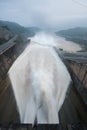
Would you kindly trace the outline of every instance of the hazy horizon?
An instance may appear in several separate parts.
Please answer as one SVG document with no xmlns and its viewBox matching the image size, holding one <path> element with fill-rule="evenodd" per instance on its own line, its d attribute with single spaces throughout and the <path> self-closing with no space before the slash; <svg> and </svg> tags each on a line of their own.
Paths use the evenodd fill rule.
<svg viewBox="0 0 87 130">
<path fill-rule="evenodd" d="M 49 29 L 57 29 L 61 30 L 62 29 L 66 29 L 70 27 L 82 26 L 83 27 L 87 26 L 87 6 L 86 8 L 87 3 L 86 0 L 82 1 L 83 0 L 79 0 L 79 2 L 78 4 L 78 0 L 60 0 L 62 1 L 56 0 L 22 0 L 16 1 L 18 0 L 12 1 L 14 0 L 1 0 L 0 3 L 0 10 L 1 8 L 0 15 L 0 20 L 15 22 L 23 26 L 29 27 L 32 26 L 34 26 Z M 85 7 L 84 5 L 85 2 Z"/>
</svg>

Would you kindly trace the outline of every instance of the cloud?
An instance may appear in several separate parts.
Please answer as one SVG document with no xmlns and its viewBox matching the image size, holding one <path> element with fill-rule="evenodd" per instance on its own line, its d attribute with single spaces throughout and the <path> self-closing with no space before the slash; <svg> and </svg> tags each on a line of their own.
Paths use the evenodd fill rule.
<svg viewBox="0 0 87 130">
<path fill-rule="evenodd" d="M 14 21 L 27 26 L 38 26 L 49 27 L 53 27 L 57 26 L 62 23 L 66 22 L 70 20 L 75 19 L 82 17 L 82 18 L 87 16 L 87 9 L 75 3 L 71 0 L 39 0 L 7 0 L 0 0 L 0 19 L 12 21 Z"/>
</svg>

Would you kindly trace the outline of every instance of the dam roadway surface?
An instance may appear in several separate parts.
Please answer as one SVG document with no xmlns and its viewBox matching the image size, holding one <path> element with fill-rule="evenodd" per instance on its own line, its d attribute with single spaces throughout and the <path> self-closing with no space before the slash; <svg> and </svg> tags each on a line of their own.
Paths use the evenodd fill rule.
<svg viewBox="0 0 87 130">
<path fill-rule="evenodd" d="M 17 35 L 16 35 L 7 42 L 2 45 L 0 45 L 0 55 L 5 52 L 5 51 L 9 49 L 17 43 L 13 41 L 15 41 L 16 40 L 17 36 Z"/>
<path fill-rule="evenodd" d="M 87 67 L 87 53 L 77 53 L 71 54 L 73 53 L 60 52 L 60 54 L 65 63 L 68 68 L 72 78 L 73 82 L 71 86 L 69 87 L 65 100 L 59 113 L 60 121 L 62 127 L 66 130 L 76 130 L 74 129 L 73 128 L 73 124 L 74 124 L 78 125 L 79 123 L 82 124 L 87 124 L 87 83 L 86 85 L 87 77 L 86 69 Z M 7 73 L 9 69 L 12 64 L 16 59 L 19 54 L 16 54 L 15 48 L 16 43 L 13 41 L 16 39 L 16 35 L 15 37 L 11 39 L 11 41 L 7 43 L 0 47 L 0 86 L 0 124 L 4 125 L 4 126 L 10 123 L 12 124 L 16 123 L 20 123 L 19 116 L 17 110 L 15 99 L 12 91 L 10 82 L 8 78 Z M 80 73 L 82 72 L 83 75 L 81 79 Z M 19 46 L 20 45 L 17 45 L 17 49 Z M 46 130 L 46 128 L 44 129 Z M 80 79 L 79 77 L 80 76 Z"/>
</svg>

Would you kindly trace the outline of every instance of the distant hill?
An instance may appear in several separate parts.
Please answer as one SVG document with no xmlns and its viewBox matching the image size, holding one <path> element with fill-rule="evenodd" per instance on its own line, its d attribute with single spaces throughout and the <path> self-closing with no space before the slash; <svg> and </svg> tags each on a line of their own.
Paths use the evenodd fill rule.
<svg viewBox="0 0 87 130">
<path fill-rule="evenodd" d="M 66 30 L 63 30 L 56 32 L 56 35 L 64 37 L 67 41 L 68 40 L 75 42 L 79 44 L 86 50 L 87 50 L 87 28 L 79 27 L 70 29 Z"/>
<path fill-rule="evenodd" d="M 2 21 L 0 21 L 0 27 L 5 26 L 13 33 L 19 34 L 23 33 L 21 34 L 27 34 L 25 35 L 31 36 L 35 35 L 35 33 L 41 30 L 42 29 L 40 29 L 36 27 L 24 27 L 14 22 Z"/>
<path fill-rule="evenodd" d="M 66 37 L 79 37 L 86 38 L 87 40 L 87 28 L 84 28 L 78 27 L 76 28 L 69 29 L 67 30 L 62 30 L 55 33 L 58 35 L 60 35 Z"/>
</svg>

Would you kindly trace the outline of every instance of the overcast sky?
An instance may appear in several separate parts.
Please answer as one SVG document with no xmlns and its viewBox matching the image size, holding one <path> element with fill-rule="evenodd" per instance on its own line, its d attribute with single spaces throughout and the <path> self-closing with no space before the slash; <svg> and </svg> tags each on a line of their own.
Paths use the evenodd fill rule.
<svg viewBox="0 0 87 130">
<path fill-rule="evenodd" d="M 72 21 L 74 20 L 87 18 L 87 6 L 84 5 L 87 5 L 87 0 L 0 0 L 0 20 L 4 20 L 13 21 L 25 26 L 34 26 L 49 27 L 56 27 L 65 23 L 65 25 L 68 21 Z M 79 1 L 79 3 L 78 3 L 74 1 Z"/>
</svg>

